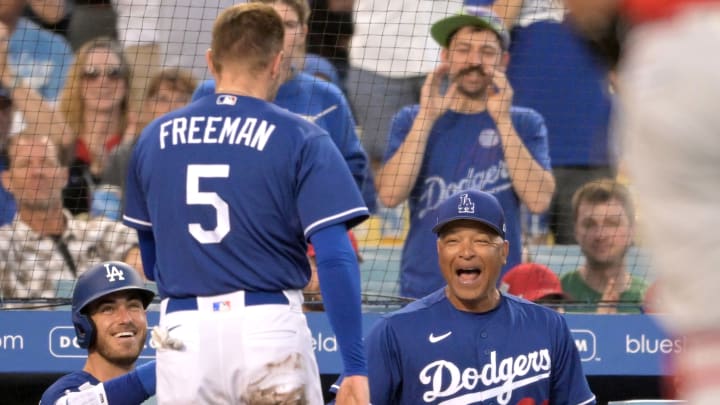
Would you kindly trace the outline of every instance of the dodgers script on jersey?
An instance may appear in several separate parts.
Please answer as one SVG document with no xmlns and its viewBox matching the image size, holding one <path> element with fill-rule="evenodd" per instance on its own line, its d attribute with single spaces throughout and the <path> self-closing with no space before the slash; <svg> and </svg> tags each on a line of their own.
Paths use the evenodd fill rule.
<svg viewBox="0 0 720 405">
<path fill-rule="evenodd" d="M 473 313 L 458 311 L 446 298 L 444 288 L 380 319 L 365 339 L 369 358 L 369 373 L 372 403 L 376 405 L 403 404 L 448 404 L 459 405 L 483 403 L 505 405 L 581 405 L 596 404 L 584 375 L 577 350 L 562 316 L 556 312 L 513 296 L 503 295 L 499 306 L 488 313 Z"/>
<path fill-rule="evenodd" d="M 153 231 L 156 243 L 157 258 L 155 276 L 161 296 L 179 297 L 215 295 L 241 290 L 277 291 L 304 288 L 310 275 L 305 242 L 314 231 L 329 225 L 344 223 L 351 226 L 367 217 L 368 212 L 344 160 L 324 130 L 275 105 L 258 99 L 228 94 L 209 95 L 156 120 L 143 131 L 134 150 L 128 175 L 124 223 L 137 229 Z"/>
<path fill-rule="evenodd" d="M 436 249 L 426 249 L 435 245 L 435 235 L 430 231 L 435 224 L 434 209 L 451 195 L 465 189 L 481 190 L 491 193 L 498 199 L 505 213 L 507 228 L 506 238 L 511 244 L 507 263 L 503 268 L 504 272 L 521 262 L 521 247 L 520 200 L 513 187 L 505 159 L 499 133 L 493 120 L 487 112 L 468 114 L 448 111 L 436 121 L 428 138 L 426 150 L 417 180 L 408 199 L 410 211 L 410 225 L 402 256 L 400 286 L 402 295 L 419 298 L 446 284 L 439 269 Z M 536 112 L 528 108 L 511 107 L 511 115 L 514 127 L 534 159 L 546 170 L 550 170 L 550 162 L 547 140 L 547 132 L 542 117 Z M 389 160 L 403 143 L 418 113 L 418 105 L 401 109 L 394 118 L 385 160 Z"/>
</svg>

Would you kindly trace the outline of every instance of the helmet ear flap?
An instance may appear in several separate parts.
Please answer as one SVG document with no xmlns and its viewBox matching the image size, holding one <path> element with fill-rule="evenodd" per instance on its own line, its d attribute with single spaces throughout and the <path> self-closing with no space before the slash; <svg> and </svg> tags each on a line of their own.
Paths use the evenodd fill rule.
<svg viewBox="0 0 720 405">
<path fill-rule="evenodd" d="M 95 338 L 95 328 L 93 323 L 89 316 L 85 314 L 78 312 L 73 312 L 73 322 L 77 338 L 78 345 L 82 348 L 86 349 L 92 344 Z"/>
</svg>

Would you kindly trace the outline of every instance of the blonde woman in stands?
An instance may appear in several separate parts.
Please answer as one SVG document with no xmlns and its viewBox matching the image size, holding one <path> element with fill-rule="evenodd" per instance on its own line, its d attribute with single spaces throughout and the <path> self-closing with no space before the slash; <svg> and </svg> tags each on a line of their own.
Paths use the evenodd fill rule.
<svg viewBox="0 0 720 405">
<path fill-rule="evenodd" d="M 193 92 L 197 86 L 197 80 L 191 71 L 180 68 L 167 68 L 157 72 L 150 78 L 140 110 L 131 112 L 131 118 L 126 130 L 122 143 L 113 149 L 104 165 L 100 190 L 96 190 L 92 199 L 91 216 L 103 215 L 111 219 L 119 219 L 121 215 L 124 192 L 125 178 L 129 161 L 140 131 L 153 120 L 176 109 L 184 106 L 190 102 Z"/>
<path fill-rule="evenodd" d="M 108 38 L 101 37 L 88 42 L 79 49 L 60 97 L 60 108 L 77 137 L 68 145 L 63 145 L 63 162 L 69 164 L 69 180 L 64 196 L 64 205 L 74 215 L 88 212 L 92 196 L 92 190 L 100 181 L 104 162 L 109 154 L 121 141 L 127 124 L 130 76 L 130 71 L 122 50 L 118 43 Z"/>
</svg>

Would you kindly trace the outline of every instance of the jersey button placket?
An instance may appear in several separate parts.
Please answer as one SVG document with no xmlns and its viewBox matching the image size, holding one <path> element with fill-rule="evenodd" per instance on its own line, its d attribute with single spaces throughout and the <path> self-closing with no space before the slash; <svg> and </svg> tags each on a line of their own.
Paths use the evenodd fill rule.
<svg viewBox="0 0 720 405">
<path fill-rule="evenodd" d="M 484 331 L 480 333 L 480 337 L 482 340 L 487 339 L 488 335 L 488 333 Z M 486 348 L 483 350 L 483 354 L 487 356 L 490 355 L 491 351 L 491 349 L 490 348 Z M 481 346 L 485 346 L 482 342 L 481 345 Z"/>
</svg>

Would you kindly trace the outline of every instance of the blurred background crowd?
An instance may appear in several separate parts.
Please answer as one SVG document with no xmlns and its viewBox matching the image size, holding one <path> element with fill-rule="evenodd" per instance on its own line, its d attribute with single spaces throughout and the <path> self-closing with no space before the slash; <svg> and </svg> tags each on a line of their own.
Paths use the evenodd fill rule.
<svg viewBox="0 0 720 405">
<path fill-rule="evenodd" d="M 598 57 L 595 44 L 576 34 L 572 18 L 561 0 L 286 0 L 292 18 L 286 22 L 286 55 L 292 60 L 284 94 L 282 89 L 275 102 L 326 127 L 347 160 L 373 216 L 353 231 L 363 274 L 364 292 L 377 297 L 407 295 L 397 283 L 405 256 L 419 253 L 402 251 L 414 218 L 410 208 L 423 203 L 415 193 L 400 201 L 380 198 L 388 184 L 377 180 L 392 153 L 389 139 L 395 115 L 402 107 L 418 103 L 426 76 L 437 67 L 442 47 L 430 37 L 431 23 L 465 8 L 484 8 L 496 14 L 509 35 L 509 59 L 505 71 L 514 92 L 512 104 L 535 110 L 543 119 L 550 168 L 556 184 L 549 203 L 543 210 L 518 199 L 517 219 L 522 257 L 505 270 L 504 289 L 532 300 L 549 299 L 563 309 L 607 313 L 652 310 L 645 292 L 653 282 L 642 254 L 631 184 L 624 174 L 622 152 L 612 135 L 611 114 L 616 88 L 613 69 Z M 0 4 L 0 165 L 2 176 L 0 199 L 0 297 L 6 305 L 16 305 L 23 300 L 55 297 L 85 269 L 104 260 L 124 260 L 141 269 L 135 234 L 121 224 L 124 176 L 136 137 L 151 120 L 190 102 L 198 86 L 209 77 L 204 55 L 210 44 L 211 25 L 218 12 L 237 0 L 145 0 L 3 0 Z M 329 103 L 313 113 L 291 105 L 301 99 L 313 104 L 316 91 Z M 484 181 L 469 171 L 466 184 L 480 185 Z M 325 87 L 296 85 L 301 80 L 312 80 Z M 347 106 L 347 114 L 334 116 Z M 455 157 L 445 156 L 451 167 Z M 309 294 L 317 294 L 311 282 Z"/>
</svg>

